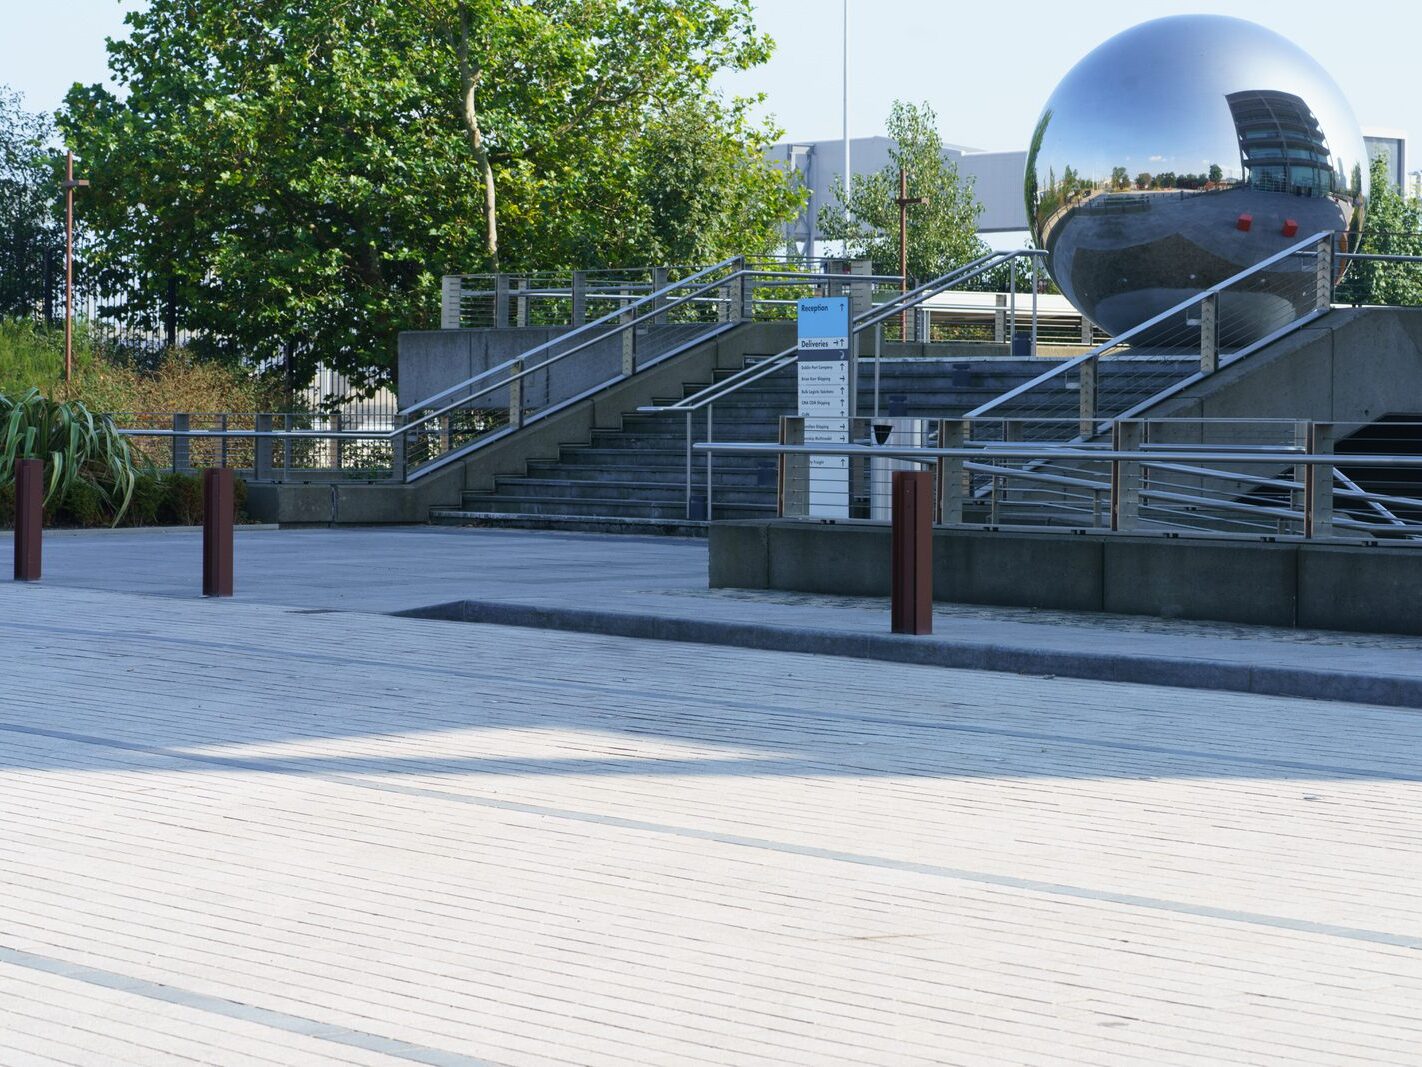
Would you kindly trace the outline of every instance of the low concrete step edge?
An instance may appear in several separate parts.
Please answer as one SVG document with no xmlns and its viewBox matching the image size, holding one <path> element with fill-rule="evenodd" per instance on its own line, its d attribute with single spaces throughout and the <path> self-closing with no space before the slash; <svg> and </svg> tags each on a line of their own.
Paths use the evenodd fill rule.
<svg viewBox="0 0 1422 1067">
<path fill-rule="evenodd" d="M 1380 675 L 1113 652 L 1087 652 L 886 634 L 875 634 L 691 618 L 632 612 L 605 611 L 477 600 L 460 600 L 393 613 L 405 617 L 478 623 L 835 656 L 931 666 L 1234 692 L 1413 708 L 1422 708 L 1422 678 Z"/>
</svg>

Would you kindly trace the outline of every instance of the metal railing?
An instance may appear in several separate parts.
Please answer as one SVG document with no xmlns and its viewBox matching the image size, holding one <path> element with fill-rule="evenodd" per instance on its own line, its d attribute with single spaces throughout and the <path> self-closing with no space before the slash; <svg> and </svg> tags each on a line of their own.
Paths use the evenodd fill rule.
<svg viewBox="0 0 1422 1067">
<path fill-rule="evenodd" d="M 778 514 L 781 518 L 889 520 L 891 472 L 910 467 L 934 472 L 936 522 L 995 530 L 1048 529 L 1120 533 L 1380 542 L 1422 547 L 1422 423 L 1348 424 L 1285 420 L 1123 420 L 1116 425 L 1111 443 L 973 441 L 970 420 L 904 420 L 924 423 L 914 431 L 925 445 L 878 444 L 874 420 L 857 420 L 849 444 L 702 442 L 694 448 L 708 454 L 773 456 L 779 461 Z"/>
<path fill-rule="evenodd" d="M 884 325 L 895 320 L 915 322 L 925 302 L 1008 264 L 1011 268 L 1011 277 L 1015 283 L 1018 259 L 1029 260 L 1031 283 L 1030 339 L 1035 351 L 1037 328 L 1038 262 L 1045 252 L 1031 249 L 987 254 L 948 273 L 861 311 L 852 317 L 850 343 L 856 352 L 866 332 L 871 332 L 874 346 L 873 379 L 874 412 L 878 415 L 880 397 L 879 384 Z M 763 360 L 752 363 L 732 375 L 672 404 L 640 406 L 638 413 L 682 415 L 685 420 L 685 495 L 688 519 L 714 517 L 711 484 L 714 474 L 714 459 L 709 452 L 706 457 L 705 495 L 699 499 L 695 491 L 692 452 L 694 437 L 693 417 L 704 411 L 706 441 L 714 435 L 714 404 L 767 377 L 787 370 L 798 363 L 798 349 L 793 346 Z M 699 514 L 701 500 L 705 503 L 705 515 Z M 857 391 L 858 382 L 851 383 L 851 391 Z"/>
<path fill-rule="evenodd" d="M 1065 439 L 1082 441 L 1109 430 L 1112 420 L 1129 418 L 1329 312 L 1335 278 L 1333 233 L 1319 232 L 1164 311 L 1111 340 L 968 412 L 968 418 L 990 416 L 1009 421 L 1023 438 L 1034 439 L 1060 430 L 1070 416 L 1076 424 Z"/>
<path fill-rule="evenodd" d="M 624 309 L 629 304 L 688 277 L 704 272 L 713 264 L 651 266 L 554 272 L 497 273 L 444 275 L 441 287 L 441 329 L 580 326 L 604 315 Z M 821 257 L 762 255 L 739 257 L 748 269 L 812 274 L 841 273 L 846 260 Z"/>
</svg>

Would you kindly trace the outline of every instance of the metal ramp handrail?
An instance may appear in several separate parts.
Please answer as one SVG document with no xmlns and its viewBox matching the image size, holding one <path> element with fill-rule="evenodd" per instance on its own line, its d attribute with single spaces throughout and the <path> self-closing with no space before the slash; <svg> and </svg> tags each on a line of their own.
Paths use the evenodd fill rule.
<svg viewBox="0 0 1422 1067">
<path fill-rule="evenodd" d="M 968 412 L 964 418 L 982 418 L 1008 407 L 1011 403 L 1071 374 L 1089 370 L 1090 384 L 1081 388 L 1078 399 L 1079 431 L 1071 440 L 1086 440 L 1109 426 L 1112 419 L 1130 418 L 1225 366 L 1233 363 L 1324 315 L 1331 308 L 1333 243 L 1330 231 L 1322 231 L 1302 240 L 1219 283 L 1192 296 L 1085 353 L 1060 364 Z M 1202 309 L 1199 320 L 1186 319 L 1187 326 L 1200 326 L 1199 345 L 1200 371 L 1170 385 L 1121 412 L 1104 414 L 1097 410 L 1097 365 L 1114 351 L 1138 339 L 1149 339 L 1153 332 L 1197 308 Z M 1325 260 L 1327 269 L 1315 269 L 1316 290 L 1312 307 L 1263 337 L 1250 342 L 1229 353 L 1222 353 L 1219 340 L 1219 297 L 1266 273 L 1270 268 L 1294 256 L 1314 254 Z M 1032 415 L 1006 416 L 1032 422 Z"/>
</svg>

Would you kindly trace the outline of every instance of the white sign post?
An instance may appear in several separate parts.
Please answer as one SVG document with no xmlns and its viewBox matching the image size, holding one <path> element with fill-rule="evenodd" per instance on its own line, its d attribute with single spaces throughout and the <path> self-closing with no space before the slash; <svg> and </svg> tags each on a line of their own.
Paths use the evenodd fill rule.
<svg viewBox="0 0 1422 1067">
<path fill-rule="evenodd" d="M 853 403 L 851 366 L 849 301 L 847 297 L 805 298 L 798 301 L 798 413 L 804 418 L 804 442 L 847 443 Z M 811 455 L 808 462 L 809 496 L 807 514 L 813 517 L 849 518 L 849 457 Z"/>
</svg>

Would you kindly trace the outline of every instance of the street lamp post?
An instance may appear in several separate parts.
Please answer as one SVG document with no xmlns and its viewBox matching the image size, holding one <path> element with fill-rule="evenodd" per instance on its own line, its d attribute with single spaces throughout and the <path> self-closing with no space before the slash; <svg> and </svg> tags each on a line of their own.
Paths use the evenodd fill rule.
<svg viewBox="0 0 1422 1067">
<path fill-rule="evenodd" d="M 896 200 L 899 210 L 899 239 L 901 286 L 901 293 L 907 293 L 907 216 L 909 207 L 928 203 L 928 197 L 908 197 L 906 170 L 901 167 L 899 171 L 899 194 Z M 900 340 L 908 340 L 908 310 L 906 306 L 901 311 Z"/>
</svg>

